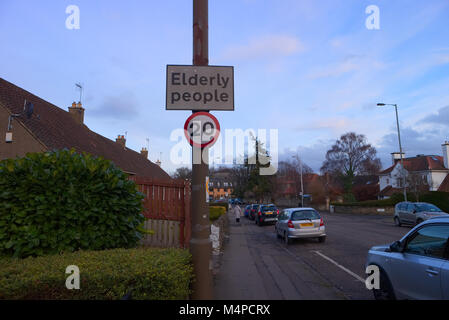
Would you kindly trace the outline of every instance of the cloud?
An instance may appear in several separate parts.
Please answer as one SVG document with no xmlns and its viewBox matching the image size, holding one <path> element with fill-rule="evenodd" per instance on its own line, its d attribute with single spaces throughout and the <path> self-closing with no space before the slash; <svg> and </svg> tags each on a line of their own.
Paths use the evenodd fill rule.
<svg viewBox="0 0 449 320">
<path fill-rule="evenodd" d="M 262 58 L 271 58 L 269 59 L 285 57 L 296 54 L 304 51 L 304 46 L 298 38 L 288 35 L 269 35 L 251 39 L 247 44 L 243 45 L 230 47 L 225 51 L 224 55 L 226 59 L 233 59 L 244 60 Z"/>
<path fill-rule="evenodd" d="M 363 55 L 357 55 L 351 54 L 345 56 L 341 61 L 335 64 L 321 67 L 316 70 L 311 72 L 308 76 L 309 79 L 316 79 L 334 77 L 338 77 L 351 72 L 363 70 L 365 72 L 378 69 L 382 69 L 384 66 L 384 64 L 376 60 L 367 57 Z"/>
<path fill-rule="evenodd" d="M 279 155 L 279 161 L 291 161 L 293 156 L 298 155 L 303 161 L 306 164 L 313 169 L 314 172 L 319 172 L 324 160 L 327 151 L 332 145 L 336 141 L 332 140 L 327 141 L 325 140 L 319 140 L 314 144 L 310 146 L 299 146 L 295 149 L 288 148 L 283 150 Z"/>
<path fill-rule="evenodd" d="M 423 118 L 419 123 L 440 124 L 444 126 L 449 126 L 449 104 L 448 106 L 440 108 L 437 112 L 436 114 L 432 114 Z"/>
<path fill-rule="evenodd" d="M 117 119 L 130 119 L 135 118 L 138 114 L 139 104 L 134 93 L 129 91 L 125 91 L 117 95 L 111 96 L 106 96 L 103 100 L 97 107 L 93 107 L 92 110 L 89 110 L 89 115 L 96 117 L 108 118 Z"/>
</svg>

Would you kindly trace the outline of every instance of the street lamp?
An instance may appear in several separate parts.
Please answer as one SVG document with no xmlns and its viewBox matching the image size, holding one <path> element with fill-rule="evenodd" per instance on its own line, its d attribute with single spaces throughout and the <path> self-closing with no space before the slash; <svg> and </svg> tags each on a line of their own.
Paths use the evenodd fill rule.
<svg viewBox="0 0 449 320">
<path fill-rule="evenodd" d="M 403 155 L 401 142 L 400 133 L 399 122 L 398 117 L 398 113 L 397 104 L 391 104 L 379 103 L 376 105 L 380 107 L 385 106 L 394 106 L 395 108 L 396 115 L 397 129 L 398 133 L 398 137 L 400 152 L 400 159 L 402 168 L 403 176 L 403 185 L 404 201 L 408 202 L 407 201 L 406 184 L 406 182 L 405 169 L 403 161 Z"/>
</svg>

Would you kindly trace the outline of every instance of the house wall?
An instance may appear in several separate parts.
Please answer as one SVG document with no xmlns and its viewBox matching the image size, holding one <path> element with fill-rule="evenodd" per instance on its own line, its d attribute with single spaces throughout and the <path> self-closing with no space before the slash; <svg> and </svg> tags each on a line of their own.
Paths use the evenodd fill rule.
<svg viewBox="0 0 449 320">
<path fill-rule="evenodd" d="M 14 119 L 12 123 L 13 141 L 12 143 L 6 143 L 5 141 L 6 133 L 8 125 L 8 119 L 10 114 L 8 110 L 0 104 L 0 160 L 10 158 L 23 157 L 26 153 L 31 152 L 42 152 L 46 151 L 45 146 L 38 141 L 19 121 L 18 119 Z"/>
<path fill-rule="evenodd" d="M 440 171 L 434 171 L 428 174 L 428 181 L 430 185 L 430 191 L 437 191 L 439 187 L 447 175 L 448 173 L 443 171 L 439 172 Z"/>
</svg>

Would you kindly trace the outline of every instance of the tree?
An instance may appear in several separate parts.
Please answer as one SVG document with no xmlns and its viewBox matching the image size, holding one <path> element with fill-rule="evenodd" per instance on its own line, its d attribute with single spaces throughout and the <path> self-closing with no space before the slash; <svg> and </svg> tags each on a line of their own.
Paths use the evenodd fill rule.
<svg viewBox="0 0 449 320">
<path fill-rule="evenodd" d="M 411 172 L 406 175 L 406 179 L 408 191 L 410 191 L 415 197 L 417 202 L 419 202 L 419 200 L 420 196 L 428 192 L 429 190 L 429 184 L 428 184 L 426 176 L 416 172 Z"/>
<path fill-rule="evenodd" d="M 368 143 L 367 143 L 365 135 L 359 135 L 353 132 L 349 132 L 341 136 L 326 154 L 326 159 L 321 168 L 321 173 L 328 173 L 337 175 L 342 179 L 344 186 L 345 193 L 344 197 L 346 201 L 354 201 L 355 199 L 352 190 L 353 180 L 356 175 L 376 174 L 380 170 L 381 164 L 380 159 L 376 157 L 377 153 L 376 149 Z"/>
<path fill-rule="evenodd" d="M 192 170 L 186 167 L 182 167 L 177 169 L 176 169 L 175 173 L 172 176 L 172 178 L 177 179 L 187 180 L 191 180 L 192 178 Z"/>
</svg>

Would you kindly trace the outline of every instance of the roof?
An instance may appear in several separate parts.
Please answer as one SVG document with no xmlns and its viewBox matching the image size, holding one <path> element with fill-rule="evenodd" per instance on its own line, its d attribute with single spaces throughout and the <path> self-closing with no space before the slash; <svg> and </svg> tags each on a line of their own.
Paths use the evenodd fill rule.
<svg viewBox="0 0 449 320">
<path fill-rule="evenodd" d="M 438 189 L 438 191 L 447 192 L 449 192 L 449 174 L 448 174 L 440 185 Z"/>
<path fill-rule="evenodd" d="M 410 172 L 415 171 L 419 171 L 442 170 L 447 170 L 449 169 L 444 167 L 444 160 L 442 156 L 432 155 L 428 155 L 424 156 L 420 156 L 409 158 L 404 158 L 403 160 L 405 169 Z M 379 175 L 390 173 L 400 161 L 397 161 L 396 163 L 387 169 L 380 172 Z"/>
<path fill-rule="evenodd" d="M 382 190 L 380 191 L 379 196 L 391 196 L 396 193 L 400 193 L 403 192 L 403 189 L 398 188 L 394 188 L 391 186 L 387 186 Z"/>
<path fill-rule="evenodd" d="M 79 123 L 66 111 L 15 85 L 1 78 L 0 79 L 0 105 L 2 105 L 12 113 L 20 113 L 23 109 L 24 100 L 34 103 L 34 111 L 39 117 L 33 116 L 30 120 L 23 117 L 17 118 L 13 121 L 19 121 L 42 143 L 50 150 L 67 148 L 69 149 L 73 148 L 79 152 L 86 152 L 110 160 L 124 171 L 128 173 L 155 179 L 171 179 L 167 173 L 158 166 L 150 161 L 139 153 L 128 148 L 124 148 L 120 144 L 92 131 L 85 125 Z"/>
</svg>

